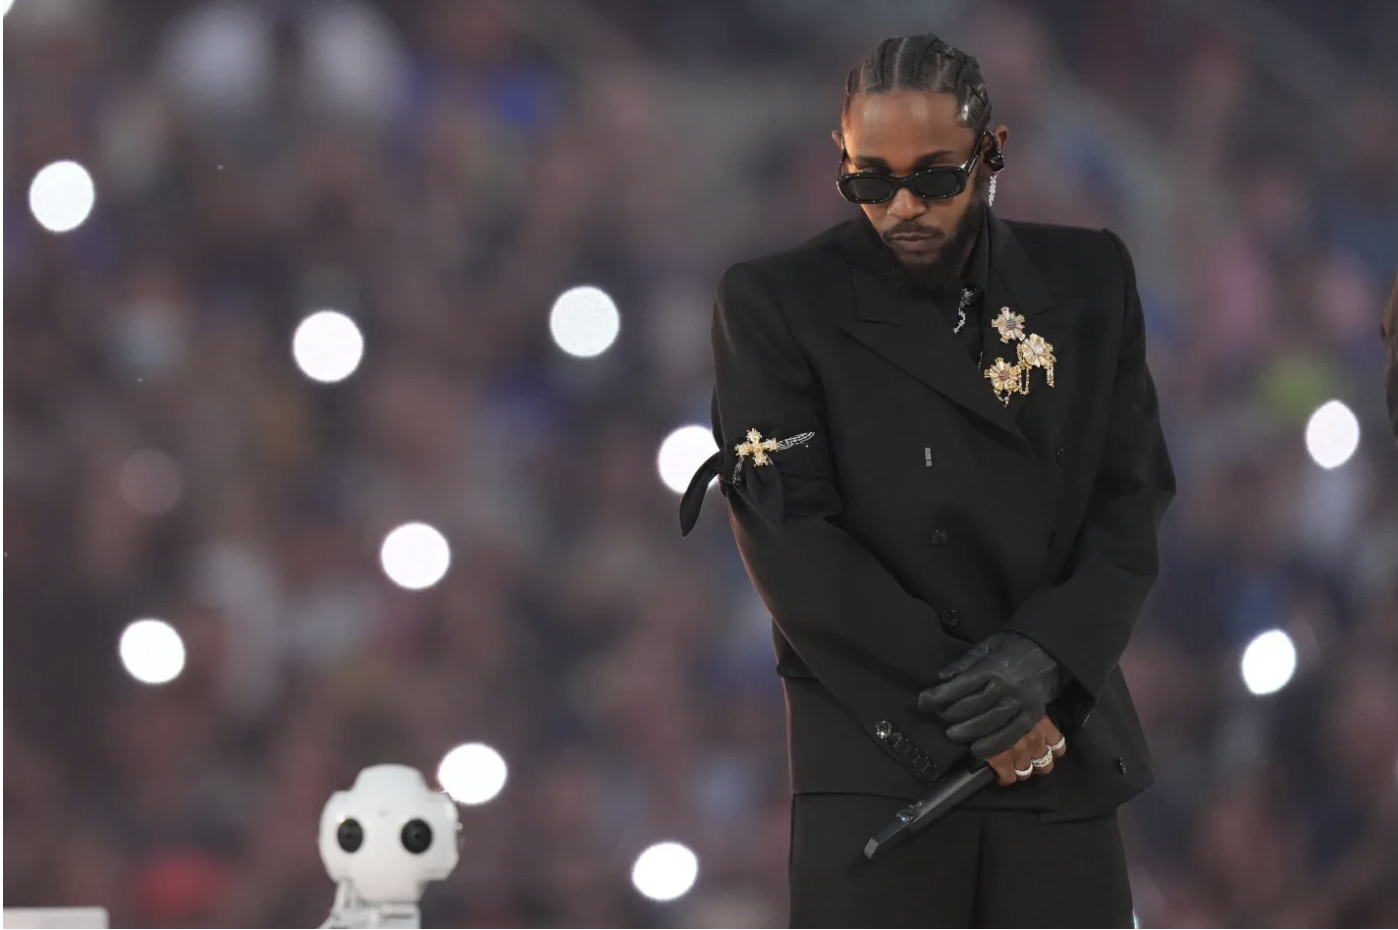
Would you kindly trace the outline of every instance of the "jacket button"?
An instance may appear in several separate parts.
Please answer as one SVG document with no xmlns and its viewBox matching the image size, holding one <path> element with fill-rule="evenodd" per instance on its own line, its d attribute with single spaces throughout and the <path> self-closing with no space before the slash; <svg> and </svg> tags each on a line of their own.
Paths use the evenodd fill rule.
<svg viewBox="0 0 1398 930">
<path fill-rule="evenodd" d="M 1047 540 L 1047 546 L 1051 551 L 1056 545 L 1057 536 L 1056 531 L 1050 531 Z"/>
<path fill-rule="evenodd" d="M 1126 762 L 1121 758 L 1115 758 L 1115 764 L 1120 774 L 1125 774 L 1127 770 Z"/>
<path fill-rule="evenodd" d="M 952 627 L 956 626 L 960 619 L 960 615 L 958 611 L 954 609 L 948 609 L 941 611 L 940 616 L 942 623 L 948 627 Z"/>
<path fill-rule="evenodd" d="M 936 529 L 930 535 L 930 541 L 932 546 L 939 548 L 945 545 L 948 540 L 948 535 L 946 531 L 941 529 Z"/>
<path fill-rule="evenodd" d="M 1065 456 L 1065 449 L 1061 447 L 1056 450 L 1055 455 L 1055 459 L 1057 463 L 1061 464 Z"/>
<path fill-rule="evenodd" d="M 874 731 L 877 738 L 881 740 L 886 740 L 893 732 L 893 727 L 888 721 L 880 721 L 876 726 Z"/>
</svg>

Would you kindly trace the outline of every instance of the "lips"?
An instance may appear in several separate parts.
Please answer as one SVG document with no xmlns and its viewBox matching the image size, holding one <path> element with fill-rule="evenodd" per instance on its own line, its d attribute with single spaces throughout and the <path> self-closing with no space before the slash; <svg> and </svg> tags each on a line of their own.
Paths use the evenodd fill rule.
<svg viewBox="0 0 1398 930">
<path fill-rule="evenodd" d="M 937 241 L 945 238 L 941 233 L 935 232 L 900 232 L 887 235 L 885 238 L 890 241 L 916 243 L 933 241 Z"/>
</svg>

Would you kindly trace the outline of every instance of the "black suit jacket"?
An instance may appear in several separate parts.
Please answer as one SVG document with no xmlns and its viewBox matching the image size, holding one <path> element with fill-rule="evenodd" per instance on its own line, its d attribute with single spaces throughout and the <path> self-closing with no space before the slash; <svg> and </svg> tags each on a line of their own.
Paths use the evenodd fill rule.
<svg viewBox="0 0 1398 930">
<path fill-rule="evenodd" d="M 773 617 L 778 669 L 786 689 L 792 787 L 795 792 L 856 792 L 914 799 L 964 755 L 934 719 L 919 715 L 916 696 L 971 644 L 1005 628 L 1033 638 L 1065 667 L 1073 679 L 1051 711 L 1069 737 L 1069 750 L 1050 776 L 983 792 L 966 806 L 1037 809 L 1062 820 L 1105 814 L 1152 782 L 1151 760 L 1117 662 L 1157 572 L 1157 528 L 1175 487 L 1145 358 L 1144 326 L 1131 259 L 1112 232 L 989 220 L 990 274 L 984 309 L 984 366 L 978 367 L 932 304 L 891 286 L 872 229 L 861 216 L 790 250 L 733 266 L 722 278 L 713 323 L 716 382 L 713 429 L 721 451 L 714 457 L 738 546 L 751 579 Z M 1029 392 L 1002 406 L 982 370 L 1000 356 L 1013 364 L 1015 351 L 989 323 L 1003 306 L 1025 316 L 1024 331 L 1050 341 L 1057 359 L 1053 388 L 1036 369 Z M 766 439 L 801 441 L 767 454 L 770 464 L 760 467 L 734 450 L 754 428 Z M 686 532 L 714 471 L 700 471 L 681 507 Z"/>
</svg>

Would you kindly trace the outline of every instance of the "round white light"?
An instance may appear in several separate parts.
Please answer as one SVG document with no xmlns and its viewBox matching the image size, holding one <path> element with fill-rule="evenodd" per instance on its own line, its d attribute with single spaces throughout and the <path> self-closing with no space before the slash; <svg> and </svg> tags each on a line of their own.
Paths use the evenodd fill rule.
<svg viewBox="0 0 1398 930">
<path fill-rule="evenodd" d="M 1241 663 L 1241 673 L 1247 689 L 1255 695 L 1267 695 L 1278 691 L 1289 683 L 1295 671 L 1297 659 L 1296 649 L 1290 636 L 1281 630 L 1272 630 L 1256 636 L 1245 649 Z"/>
<path fill-rule="evenodd" d="M 607 293 L 594 286 L 582 286 L 569 289 L 559 296 L 553 304 L 549 322 L 551 335 L 560 349 L 573 356 L 586 358 L 598 355 L 610 348 L 618 336 L 620 325 L 620 316 L 615 303 Z"/>
<path fill-rule="evenodd" d="M 152 449 L 144 449 L 131 454 L 122 465 L 118 481 L 122 496 L 133 509 L 151 515 L 166 513 L 175 507 L 183 494 L 183 478 L 178 465 L 173 458 L 161 451 Z"/>
<path fill-rule="evenodd" d="M 1350 459 L 1357 449 L 1360 441 L 1360 426 L 1357 418 L 1348 406 L 1338 400 L 1332 400 L 1319 407 L 1310 418 L 1305 429 L 1305 443 L 1310 456 L 1322 468 L 1331 469 L 1342 465 Z"/>
<path fill-rule="evenodd" d="M 674 493 L 684 493 L 697 468 L 718 450 L 710 429 L 696 424 L 677 428 L 662 441 L 657 458 L 657 465 L 661 481 Z"/>
<path fill-rule="evenodd" d="M 357 369 L 363 356 L 364 340 L 359 328 L 348 316 L 333 310 L 322 310 L 308 316 L 298 325 L 293 338 L 293 354 L 299 367 L 306 376 L 314 380 L 327 383 L 337 382 L 349 376 Z"/>
<path fill-rule="evenodd" d="M 477 805 L 485 803 L 496 797 L 505 785 L 508 772 L 505 760 L 496 750 L 482 743 L 468 743 L 453 748 L 442 758 L 437 771 L 437 780 L 445 791 L 458 803 L 468 805 Z"/>
<path fill-rule="evenodd" d="M 36 221 L 51 232 L 62 233 L 75 229 L 87 219 L 95 203 L 95 188 L 91 176 L 83 166 L 73 161 L 65 160 L 48 164 L 36 174 L 29 188 L 29 204 Z"/>
<path fill-rule="evenodd" d="M 632 881 L 635 888 L 644 896 L 655 901 L 669 901 L 679 898 L 689 891 L 695 883 L 698 872 L 698 858 L 689 848 L 677 842 L 663 842 L 648 847 L 637 859 L 632 870 Z"/>
<path fill-rule="evenodd" d="M 393 529 L 385 538 L 381 548 L 381 564 L 390 580 L 402 587 L 413 590 L 429 588 L 441 580 L 450 566 L 451 554 L 447 540 L 438 530 L 424 523 L 408 523 Z"/>
<path fill-rule="evenodd" d="M 135 679 L 146 684 L 155 685 L 167 683 L 178 677 L 185 665 L 185 647 L 177 631 L 166 622 L 155 619 L 141 619 L 129 624 L 120 637 L 119 654 L 126 671 Z"/>
</svg>

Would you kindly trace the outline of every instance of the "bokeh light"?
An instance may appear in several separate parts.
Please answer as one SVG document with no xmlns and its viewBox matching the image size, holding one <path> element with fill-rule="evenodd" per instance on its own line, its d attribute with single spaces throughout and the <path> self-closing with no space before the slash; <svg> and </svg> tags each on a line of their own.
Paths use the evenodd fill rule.
<svg viewBox="0 0 1398 930">
<path fill-rule="evenodd" d="M 676 842 L 662 842 L 649 847 L 639 855 L 632 869 L 632 881 L 635 888 L 644 896 L 654 901 L 672 901 L 686 894 L 694 886 L 698 872 L 698 858 L 688 847 Z"/>
<path fill-rule="evenodd" d="M 65 160 L 48 164 L 36 174 L 29 188 L 29 203 L 32 214 L 40 225 L 54 233 L 65 233 L 77 228 L 89 217 L 95 202 L 95 187 L 91 176 L 83 166 L 73 161 Z"/>
<path fill-rule="evenodd" d="M 1339 400 L 1332 400 L 1319 407 L 1310 418 L 1305 429 L 1305 441 L 1308 452 L 1317 465 L 1326 469 L 1332 469 L 1344 464 L 1355 454 L 1360 441 L 1360 426 L 1357 418 L 1350 408 Z"/>
<path fill-rule="evenodd" d="M 345 379 L 357 369 L 363 356 L 364 340 L 359 328 L 348 316 L 333 310 L 322 310 L 308 316 L 298 325 L 293 338 L 293 354 L 298 366 L 307 377 L 320 382 L 331 383 Z"/>
<path fill-rule="evenodd" d="M 1280 630 L 1272 630 L 1263 633 L 1254 638 L 1245 649 L 1241 663 L 1241 673 L 1245 685 L 1252 694 L 1261 696 L 1277 692 L 1289 683 L 1295 671 L 1297 660 L 1295 645 L 1288 634 Z"/>
<path fill-rule="evenodd" d="M 549 324 L 552 337 L 559 348 L 571 355 L 584 358 L 597 356 L 612 346 L 618 336 L 620 325 L 620 315 L 615 303 L 607 293 L 594 286 L 579 286 L 567 290 L 556 299 L 551 310 Z"/>
<path fill-rule="evenodd" d="M 494 748 L 482 743 L 469 743 L 455 747 L 444 756 L 437 769 L 437 781 L 448 794 L 458 803 L 468 805 L 479 805 L 490 801 L 498 795 L 506 783 L 508 771 L 504 758 Z"/>
<path fill-rule="evenodd" d="M 657 465 L 660 477 L 665 486 L 677 494 L 685 491 L 697 468 L 718 449 L 710 429 L 700 425 L 688 425 L 674 430 L 662 441 L 657 458 Z"/>
<path fill-rule="evenodd" d="M 119 641 L 119 656 L 127 672 L 138 681 L 150 685 L 165 684 L 177 678 L 184 668 L 186 653 L 182 638 L 171 625 L 161 620 L 148 618 L 134 621 L 123 632 Z"/>
<path fill-rule="evenodd" d="M 431 587 L 440 581 L 450 567 L 451 553 L 447 540 L 437 529 L 424 523 L 416 522 L 401 525 L 387 534 L 381 548 L 381 564 L 389 579 L 399 586 L 412 590 L 419 590 Z"/>
<path fill-rule="evenodd" d="M 119 488 L 124 500 L 135 510 L 150 515 L 159 515 L 170 511 L 177 505 L 183 494 L 184 480 L 179 466 L 172 457 L 161 451 L 153 449 L 144 449 L 133 453 L 123 462 L 118 481 Z"/>
</svg>

